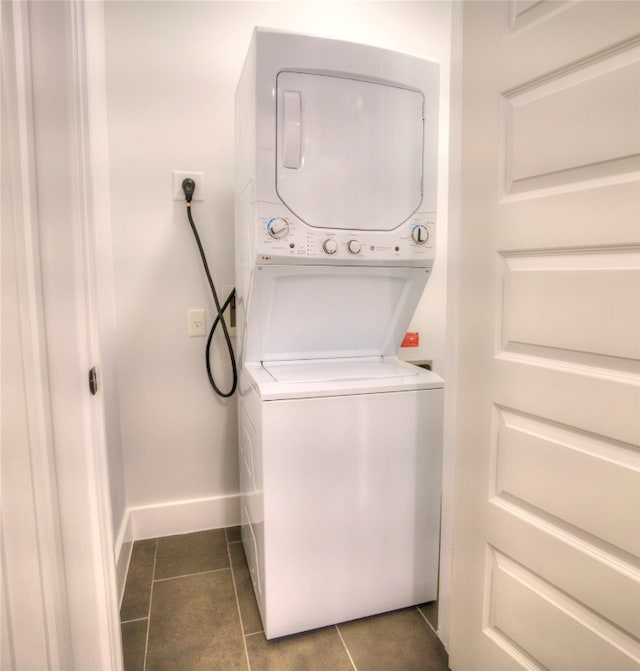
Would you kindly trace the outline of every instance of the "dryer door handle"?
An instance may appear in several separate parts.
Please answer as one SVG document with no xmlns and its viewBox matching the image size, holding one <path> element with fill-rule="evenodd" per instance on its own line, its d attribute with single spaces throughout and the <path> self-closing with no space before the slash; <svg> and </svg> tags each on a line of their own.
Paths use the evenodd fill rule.
<svg viewBox="0 0 640 671">
<path fill-rule="evenodd" d="M 284 168 L 299 169 L 301 162 L 301 100 L 299 91 L 283 91 L 283 147 L 282 160 Z"/>
</svg>

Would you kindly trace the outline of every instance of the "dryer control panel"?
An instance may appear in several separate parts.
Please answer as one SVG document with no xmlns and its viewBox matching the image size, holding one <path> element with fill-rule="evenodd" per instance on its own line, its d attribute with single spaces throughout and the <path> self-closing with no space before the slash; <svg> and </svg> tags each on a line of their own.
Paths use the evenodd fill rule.
<svg viewBox="0 0 640 671">
<path fill-rule="evenodd" d="M 257 210 L 256 256 L 258 264 L 293 264 L 366 265 L 432 267 L 435 255 L 435 213 L 417 212 L 395 229 L 391 231 L 350 229 L 342 222 L 340 226 L 318 228 L 307 225 L 282 205 L 259 203 Z"/>
</svg>

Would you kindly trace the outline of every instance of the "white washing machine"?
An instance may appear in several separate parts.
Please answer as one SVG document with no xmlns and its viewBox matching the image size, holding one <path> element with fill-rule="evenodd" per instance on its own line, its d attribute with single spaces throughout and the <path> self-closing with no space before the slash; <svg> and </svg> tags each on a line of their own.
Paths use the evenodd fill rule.
<svg viewBox="0 0 640 671">
<path fill-rule="evenodd" d="M 443 381 L 440 376 L 397 359 L 400 343 L 429 276 L 435 255 L 438 65 L 425 60 L 361 45 L 268 30 L 255 30 L 236 95 L 236 281 L 240 372 L 238 390 L 243 542 L 267 639 L 436 599 L 440 516 Z"/>
</svg>

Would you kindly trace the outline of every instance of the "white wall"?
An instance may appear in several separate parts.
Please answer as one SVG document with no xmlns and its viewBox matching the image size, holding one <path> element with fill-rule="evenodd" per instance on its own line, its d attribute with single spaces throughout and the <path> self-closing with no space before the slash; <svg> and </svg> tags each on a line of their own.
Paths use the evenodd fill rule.
<svg viewBox="0 0 640 671">
<path fill-rule="evenodd" d="M 233 284 L 233 111 L 235 87 L 254 25 L 260 25 L 361 42 L 436 59 L 442 64 L 441 145 L 442 149 L 437 263 L 411 328 L 421 332 L 421 348 L 402 352 L 404 359 L 434 359 L 436 370 L 442 371 L 444 352 L 445 261 L 446 256 L 448 92 L 451 7 L 450 2 L 109 2 L 105 3 L 106 66 L 118 364 L 119 391 L 127 505 L 131 508 L 155 505 L 159 517 L 170 503 L 236 494 L 238 490 L 235 399 L 221 400 L 210 390 L 204 368 L 204 339 L 187 337 L 187 309 L 206 306 L 210 315 L 212 304 L 182 204 L 171 200 L 171 171 L 202 171 L 206 177 L 198 187 L 206 199 L 193 209 L 217 287 Z M 221 347 L 213 360 L 224 386 L 229 378 Z M 136 536 L 151 535 L 151 526 L 134 529 Z"/>
<path fill-rule="evenodd" d="M 92 244 L 95 250 L 95 268 L 98 340 L 100 349 L 100 372 L 99 386 L 102 392 L 112 514 L 113 533 L 118 554 L 123 540 L 120 536 L 122 523 L 126 509 L 126 496 L 124 484 L 124 470 L 120 428 L 120 411 L 117 369 L 116 329 L 117 325 L 114 292 L 113 260 L 109 186 L 108 133 L 106 114 L 106 92 L 104 50 L 103 6 L 99 3 L 88 3 L 83 6 L 84 28 L 86 32 L 88 121 L 90 133 L 88 138 L 91 163 L 90 185 L 92 190 Z"/>
</svg>

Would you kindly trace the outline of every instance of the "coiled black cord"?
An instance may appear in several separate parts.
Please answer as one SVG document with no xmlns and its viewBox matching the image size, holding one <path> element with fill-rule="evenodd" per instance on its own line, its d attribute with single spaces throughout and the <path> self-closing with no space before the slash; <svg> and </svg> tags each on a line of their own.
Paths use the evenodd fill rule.
<svg viewBox="0 0 640 671">
<path fill-rule="evenodd" d="M 191 212 L 191 202 L 196 183 L 188 178 L 182 182 L 182 187 L 185 194 L 188 219 L 197 245 L 214 301 L 217 313 L 210 330 L 205 349 L 205 359 L 207 375 L 211 386 L 218 395 L 224 398 L 232 396 L 236 390 L 238 378 L 236 362 L 230 337 L 224 316 L 224 312 L 235 296 L 235 287 L 221 306 L 216 289 L 211 275 L 205 253 L 194 221 Z M 229 356 L 232 372 L 232 388 L 227 392 L 222 391 L 217 385 L 214 378 L 210 360 L 210 350 L 214 334 L 218 324 L 221 324 Z"/>
</svg>

